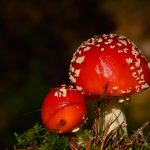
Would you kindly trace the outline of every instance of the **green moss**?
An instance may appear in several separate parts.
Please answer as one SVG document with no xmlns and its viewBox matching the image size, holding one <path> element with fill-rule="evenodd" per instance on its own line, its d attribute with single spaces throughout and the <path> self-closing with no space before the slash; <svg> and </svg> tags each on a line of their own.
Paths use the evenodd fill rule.
<svg viewBox="0 0 150 150">
<path fill-rule="evenodd" d="M 66 136 L 62 136 L 58 134 L 49 132 L 49 131 L 42 127 L 40 124 L 36 123 L 33 128 L 32 128 L 25 132 L 21 134 L 14 133 L 15 136 L 17 141 L 16 143 L 16 147 L 20 149 L 23 148 L 32 147 L 30 148 L 37 150 L 35 149 L 42 150 L 67 150 L 68 148 L 68 138 Z"/>
<path fill-rule="evenodd" d="M 90 150 L 97 150 L 101 149 L 114 150 L 112 149 L 119 150 L 121 149 L 126 150 L 146 150 L 150 149 L 150 144 L 146 141 L 148 141 L 148 137 L 143 136 L 143 131 L 145 127 L 149 125 L 149 122 L 147 122 L 131 135 L 125 138 L 125 137 L 122 138 L 120 134 L 119 135 L 121 128 L 115 129 L 117 130 L 108 135 L 104 134 L 105 135 L 99 135 L 93 134 L 93 129 L 91 130 L 86 129 L 82 128 L 79 132 L 70 134 L 63 134 L 52 133 L 47 130 L 47 129 L 43 128 L 40 124 L 36 123 L 32 128 L 25 132 L 21 134 L 19 134 L 15 133 L 16 141 L 16 149 L 19 150 L 25 150 L 29 149 L 34 150 L 69 150 L 69 148 L 75 149 L 78 150 L 78 149 L 83 150 L 87 149 Z M 113 138 L 114 136 L 115 134 L 115 138 Z"/>
<path fill-rule="evenodd" d="M 32 128 L 25 132 L 21 134 L 17 134 L 17 133 L 14 134 L 16 138 L 16 146 L 15 150 L 29 150 L 27 149 L 36 150 L 67 150 L 72 149 L 79 150 L 77 149 L 84 150 L 97 150 L 101 149 L 101 150 L 105 149 L 110 150 L 121 150 L 119 149 L 128 150 L 146 150 L 150 149 L 150 143 L 148 143 L 148 136 L 146 137 L 144 136 L 143 131 L 150 123 L 148 121 L 144 124 L 136 131 L 131 135 L 127 137 L 123 136 L 125 134 L 121 134 L 122 132 L 121 133 L 122 128 L 120 127 L 117 128 L 111 132 L 112 133 L 107 134 L 107 129 L 105 129 L 103 134 L 98 134 L 102 132 L 97 132 L 100 127 L 101 130 L 100 124 L 96 123 L 95 121 L 91 130 L 84 128 L 84 126 L 76 133 L 62 134 L 52 133 L 47 130 L 47 129 L 43 128 L 40 124 L 36 123 Z"/>
</svg>

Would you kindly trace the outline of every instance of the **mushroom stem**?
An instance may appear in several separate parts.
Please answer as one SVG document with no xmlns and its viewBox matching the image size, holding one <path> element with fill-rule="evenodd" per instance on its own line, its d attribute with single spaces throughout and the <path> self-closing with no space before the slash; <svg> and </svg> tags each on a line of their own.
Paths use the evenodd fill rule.
<svg viewBox="0 0 150 150">
<path fill-rule="evenodd" d="M 106 98 L 102 100 L 103 105 L 102 103 L 101 107 L 102 117 L 101 121 L 102 127 L 103 132 L 107 132 L 107 134 L 108 134 L 117 129 L 121 129 L 121 132 L 123 137 L 128 135 L 127 131 L 127 127 L 126 118 L 122 108 L 122 104 L 118 102 L 118 98 L 114 98 L 115 97 L 111 98 Z"/>
</svg>

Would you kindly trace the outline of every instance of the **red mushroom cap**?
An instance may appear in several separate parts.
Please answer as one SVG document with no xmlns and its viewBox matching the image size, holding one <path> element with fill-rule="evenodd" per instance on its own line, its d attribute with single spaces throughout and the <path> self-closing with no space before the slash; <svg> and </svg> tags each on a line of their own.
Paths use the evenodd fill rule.
<svg viewBox="0 0 150 150">
<path fill-rule="evenodd" d="M 72 88 L 68 86 L 62 85 L 64 86 L 59 86 L 61 87 L 51 89 L 50 91 L 44 100 L 42 106 L 41 110 L 41 114 L 42 120 L 46 128 L 53 132 L 62 133 L 66 132 L 70 132 L 81 125 L 85 119 L 86 113 L 87 112 L 86 108 L 86 104 L 83 97 L 81 95 L 77 90 Z"/>
<path fill-rule="evenodd" d="M 94 37 L 82 43 L 73 56 L 70 67 L 69 78 L 73 84 L 75 84 L 76 88 L 83 93 L 90 93 L 98 95 L 102 95 L 107 84 L 108 88 L 104 96 L 120 96 L 129 95 L 133 94 L 138 93 L 146 89 L 150 86 L 150 63 L 148 63 L 145 57 L 140 50 L 136 47 L 134 43 L 129 40 L 124 36 L 120 36 L 115 34 L 102 34 L 104 35 Z"/>
</svg>

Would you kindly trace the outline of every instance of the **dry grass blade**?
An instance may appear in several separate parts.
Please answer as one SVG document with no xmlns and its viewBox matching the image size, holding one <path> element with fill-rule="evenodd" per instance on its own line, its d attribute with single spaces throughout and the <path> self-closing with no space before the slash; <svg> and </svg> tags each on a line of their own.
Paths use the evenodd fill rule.
<svg viewBox="0 0 150 150">
<path fill-rule="evenodd" d="M 143 133 L 143 131 L 150 123 L 150 122 L 147 122 L 145 123 L 136 131 L 129 137 L 126 139 L 125 138 L 124 145 L 125 145 L 129 147 L 130 145 L 132 148 L 133 145 L 137 145 L 142 147 L 147 146 L 150 148 L 148 145 L 147 141 Z"/>
</svg>

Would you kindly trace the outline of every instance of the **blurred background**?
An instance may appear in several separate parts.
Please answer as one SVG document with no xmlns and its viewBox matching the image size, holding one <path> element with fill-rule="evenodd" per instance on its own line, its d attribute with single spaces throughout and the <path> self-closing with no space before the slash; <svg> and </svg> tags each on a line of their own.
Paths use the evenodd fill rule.
<svg viewBox="0 0 150 150">
<path fill-rule="evenodd" d="M 42 101 L 45 96 L 50 89 L 64 83 L 69 83 L 68 76 L 69 63 L 76 48 L 85 40 L 97 34 L 110 33 L 115 33 L 122 34 L 126 36 L 135 43 L 138 47 L 142 49 L 148 60 L 150 60 L 150 0 L 76 0 L 62 0 L 58 1 L 50 0 L 1 0 L 0 3 L 0 80 L 0 150 L 7 146 L 10 147 L 15 143 L 14 132 L 21 133 L 32 127 L 36 122 L 40 122 L 40 109 Z M 145 122 L 150 120 L 150 89 L 141 94 L 132 97 L 132 100 L 128 106 L 125 106 L 125 111 L 127 117 L 129 132 L 135 130 Z"/>
</svg>

